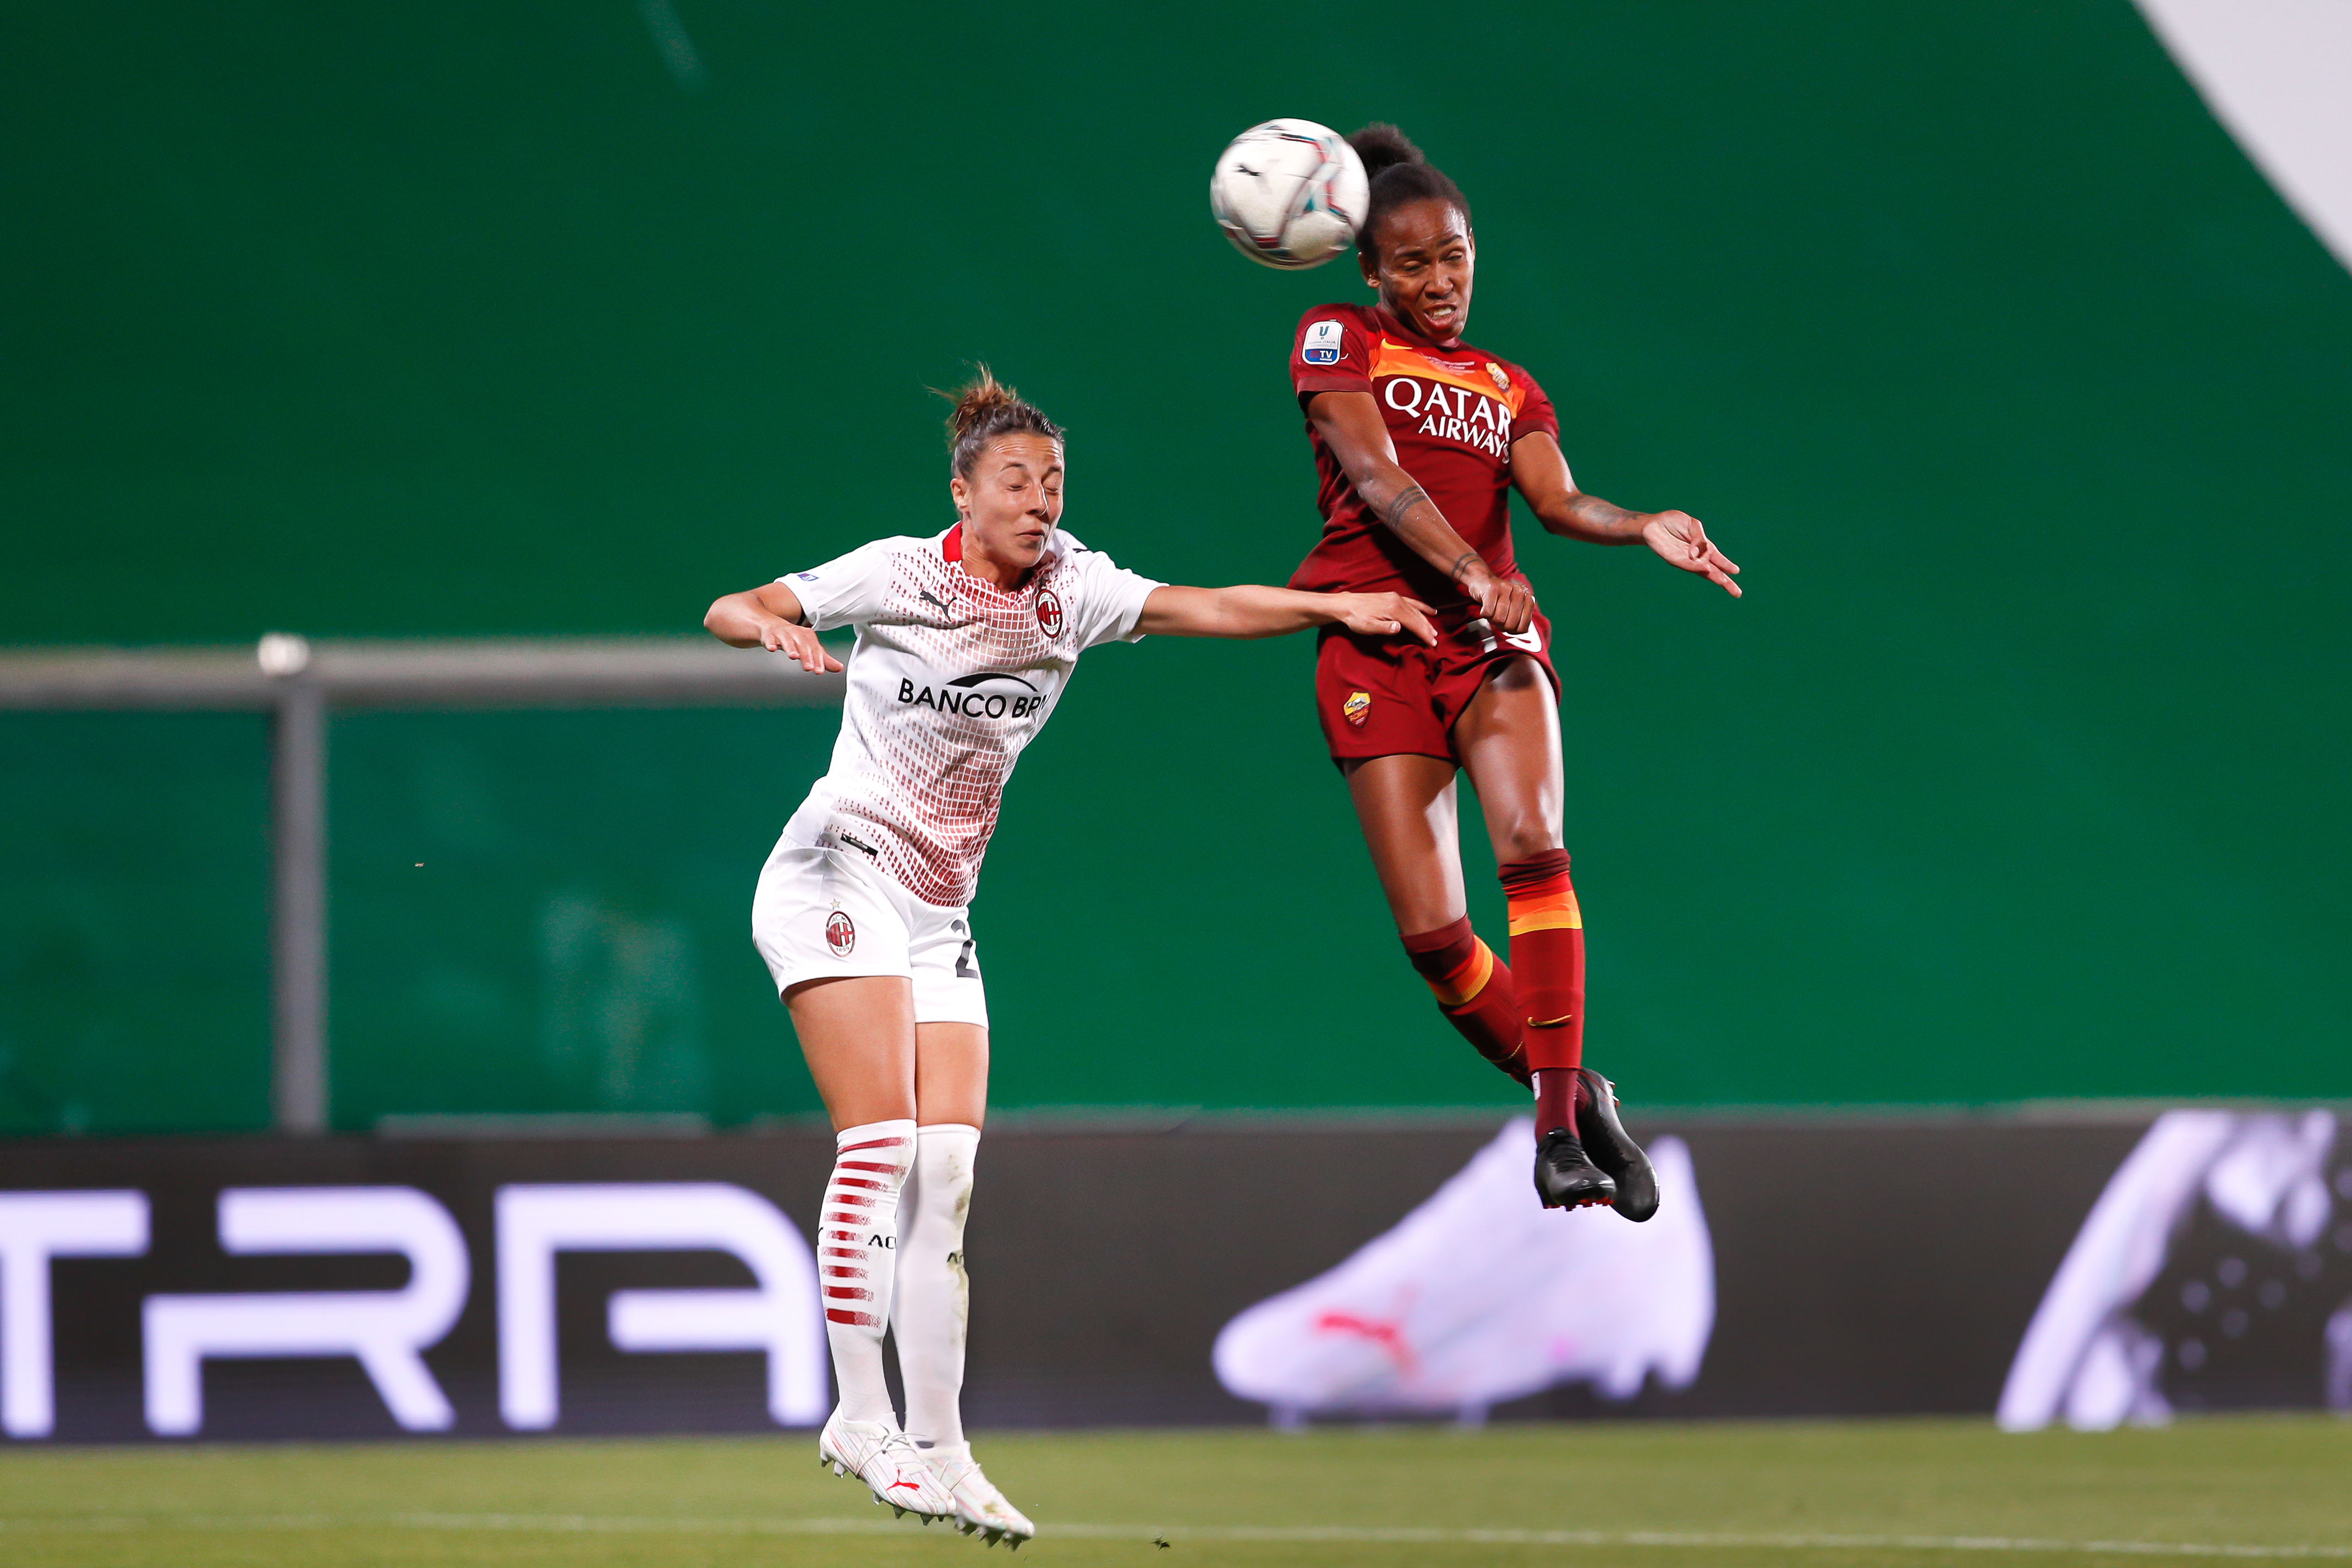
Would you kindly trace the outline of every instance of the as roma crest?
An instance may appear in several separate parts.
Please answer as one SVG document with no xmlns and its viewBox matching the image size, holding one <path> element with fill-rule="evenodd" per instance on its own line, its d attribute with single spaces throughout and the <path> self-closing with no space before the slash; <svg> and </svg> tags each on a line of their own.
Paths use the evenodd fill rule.
<svg viewBox="0 0 2352 1568">
<path fill-rule="evenodd" d="M 1035 612 L 1040 627 L 1048 638 L 1058 638 L 1064 625 L 1064 610 L 1053 591 L 1041 589 L 1037 595 Z"/>
<path fill-rule="evenodd" d="M 1350 693 L 1343 702 L 1341 710 L 1343 718 L 1352 727 L 1360 729 L 1367 723 L 1371 699 L 1368 691 L 1357 690 Z"/>
<path fill-rule="evenodd" d="M 1511 390 L 1511 384 L 1508 374 L 1499 363 L 1489 361 L 1486 366 L 1490 377 L 1496 384 L 1498 390 L 1507 396 Z"/>
<path fill-rule="evenodd" d="M 824 932 L 828 946 L 835 958 L 846 958 L 853 952 L 856 942 L 856 932 L 853 920 L 845 910 L 834 910 L 825 920 Z"/>
</svg>

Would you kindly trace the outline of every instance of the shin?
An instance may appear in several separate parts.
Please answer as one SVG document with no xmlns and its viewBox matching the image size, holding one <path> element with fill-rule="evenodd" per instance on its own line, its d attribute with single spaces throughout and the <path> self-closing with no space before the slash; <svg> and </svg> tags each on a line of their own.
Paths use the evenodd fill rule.
<svg viewBox="0 0 2352 1568">
<path fill-rule="evenodd" d="M 1431 988 L 1444 1016 L 1491 1064 L 1523 1085 L 1530 1082 L 1522 1046 L 1523 1019 L 1510 969 L 1475 935 L 1466 916 L 1433 931 L 1405 934 L 1402 939 L 1412 965 Z"/>
<path fill-rule="evenodd" d="M 892 1321 L 906 1401 L 906 1429 L 922 1447 L 951 1447 L 964 1441 L 959 1405 L 964 1369 L 969 1300 L 963 1253 L 966 1218 L 971 1198 L 979 1128 L 945 1122 L 919 1129 L 914 1168 L 900 1237 Z"/>
<path fill-rule="evenodd" d="M 1538 1134 L 1557 1125 L 1573 1131 L 1584 1019 L 1585 957 L 1580 912 L 1570 877 L 1570 857 L 1564 849 L 1553 849 L 1499 867 L 1498 874 L 1507 893 L 1515 979 L 1526 1026 L 1526 1061 L 1535 1079 Z"/>
<path fill-rule="evenodd" d="M 827 1335 L 838 1386 L 842 1418 L 896 1426 L 884 1375 L 882 1341 L 891 1315 L 898 1250 L 898 1210 L 900 1193 L 916 1152 L 917 1129 L 912 1120 L 892 1120 L 845 1128 L 836 1135 L 836 1158 L 824 1196 L 818 1252 Z"/>
</svg>

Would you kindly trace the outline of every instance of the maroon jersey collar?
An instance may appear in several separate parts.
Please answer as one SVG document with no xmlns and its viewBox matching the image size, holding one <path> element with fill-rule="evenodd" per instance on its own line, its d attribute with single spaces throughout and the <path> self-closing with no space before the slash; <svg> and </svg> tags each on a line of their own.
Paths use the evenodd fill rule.
<svg viewBox="0 0 2352 1568">
<path fill-rule="evenodd" d="M 1440 343 L 1415 331 L 1381 305 L 1372 307 L 1372 314 L 1384 333 L 1405 340 L 1413 345 L 1425 347 L 1440 353 L 1451 353 L 1478 351 L 1469 350 L 1458 333 L 1449 343 Z"/>
</svg>

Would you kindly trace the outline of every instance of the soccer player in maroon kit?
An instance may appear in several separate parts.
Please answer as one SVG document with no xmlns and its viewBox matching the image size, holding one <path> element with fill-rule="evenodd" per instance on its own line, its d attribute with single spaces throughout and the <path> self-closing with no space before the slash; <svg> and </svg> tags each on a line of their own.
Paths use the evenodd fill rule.
<svg viewBox="0 0 2352 1568">
<path fill-rule="evenodd" d="M 1441 638 L 1433 648 L 1325 630 L 1318 647 L 1315 701 L 1409 956 L 1449 1020 L 1488 1060 L 1533 1089 L 1538 1111 L 1535 1186 L 1547 1207 L 1612 1204 L 1629 1219 L 1646 1220 L 1658 1202 L 1649 1162 L 1619 1124 L 1612 1085 L 1581 1061 L 1585 963 L 1581 921 L 1561 836 L 1563 779 L 1550 629 L 1514 558 L 1507 492 L 1516 486 L 1546 531 L 1601 544 L 1644 544 L 1668 563 L 1739 595 L 1733 565 L 1686 512 L 1633 512 L 1577 490 L 1563 456 L 1553 406 L 1526 370 L 1464 342 L 1476 248 L 1467 200 L 1393 125 L 1371 124 L 1349 138 L 1370 179 L 1369 208 L 1358 235 L 1359 264 L 1379 303 L 1320 305 L 1301 318 L 1289 365 L 1318 468 L 1323 535 L 1289 583 L 1301 590 L 1396 591 L 1435 606 Z M 1455 827 L 1455 773 L 1467 768 L 1481 804 L 1508 902 L 1509 963 L 1479 941 L 1467 918 Z"/>
</svg>

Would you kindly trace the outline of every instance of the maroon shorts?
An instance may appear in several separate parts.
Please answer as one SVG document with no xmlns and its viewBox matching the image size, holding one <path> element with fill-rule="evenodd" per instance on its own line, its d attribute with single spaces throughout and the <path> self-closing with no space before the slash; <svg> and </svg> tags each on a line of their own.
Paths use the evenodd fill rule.
<svg viewBox="0 0 2352 1568">
<path fill-rule="evenodd" d="M 1440 639 L 1433 648 L 1409 637 L 1370 638 L 1334 628 L 1325 630 L 1319 642 L 1315 681 L 1317 713 L 1334 763 L 1399 753 L 1422 754 L 1458 762 L 1450 731 L 1496 665 L 1515 658 L 1531 658 L 1542 669 L 1557 695 L 1559 683 L 1550 657 L 1551 624 L 1539 613 L 1529 631 L 1514 637 L 1496 633 L 1482 619 L 1447 617 L 1440 622 Z"/>
</svg>

